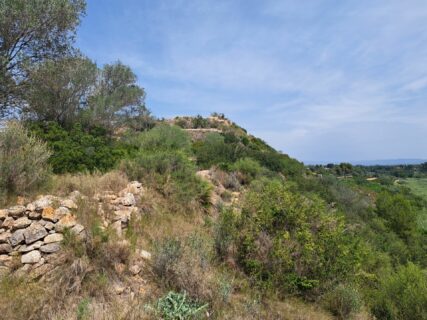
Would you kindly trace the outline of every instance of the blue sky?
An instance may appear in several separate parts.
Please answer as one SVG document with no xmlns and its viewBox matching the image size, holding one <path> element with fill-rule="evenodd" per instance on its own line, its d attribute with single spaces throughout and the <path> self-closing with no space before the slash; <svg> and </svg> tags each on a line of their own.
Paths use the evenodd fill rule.
<svg viewBox="0 0 427 320">
<path fill-rule="evenodd" d="M 88 0 L 87 14 L 78 32 L 77 45 L 84 53 L 101 65 L 118 59 L 132 67 L 138 76 L 139 82 L 147 91 L 147 105 L 158 117 L 171 117 L 177 115 L 209 115 L 212 111 L 222 112 L 253 134 L 262 138 L 276 148 L 301 160 L 336 161 L 400 158 L 427 158 L 427 0 L 421 0 L 298 0 L 262 0 Z"/>
</svg>

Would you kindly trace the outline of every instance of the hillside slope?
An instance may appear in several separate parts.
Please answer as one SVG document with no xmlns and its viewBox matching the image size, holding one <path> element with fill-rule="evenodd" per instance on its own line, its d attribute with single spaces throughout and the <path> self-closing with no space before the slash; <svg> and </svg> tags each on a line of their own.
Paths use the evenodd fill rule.
<svg viewBox="0 0 427 320">
<path fill-rule="evenodd" d="M 152 129 L 138 133 L 121 130 L 115 133 L 114 143 L 124 150 L 113 170 L 105 173 L 80 173 L 56 175 L 41 189 L 20 196 L 18 207 L 15 199 L 9 198 L 10 208 L 0 211 L 2 251 L 1 257 L 0 312 L 9 319 L 347 319 L 389 318 L 394 319 L 423 319 L 423 282 L 425 263 L 424 236 L 408 217 L 409 212 L 415 218 L 425 204 L 406 190 L 377 181 L 362 184 L 338 179 L 333 170 L 317 172 L 284 154 L 279 153 L 262 141 L 222 116 L 207 117 L 183 117 L 157 122 Z M 52 147 L 59 143 L 47 128 L 34 131 Z M 41 235 L 27 241 L 25 234 L 38 227 Z M 54 161 L 65 155 L 62 148 L 52 148 Z M 415 284 L 396 300 L 395 288 L 403 288 Z M 414 294 L 420 309 L 412 309 Z M 72 158 L 74 166 L 86 158 Z M 397 207 L 405 212 L 400 221 L 392 220 L 403 213 Z M 79 225 L 79 236 L 72 231 Z M 39 197 L 41 191 L 52 195 Z M 52 162 L 53 167 L 64 163 Z M 22 233 L 24 238 L 15 240 Z"/>
</svg>

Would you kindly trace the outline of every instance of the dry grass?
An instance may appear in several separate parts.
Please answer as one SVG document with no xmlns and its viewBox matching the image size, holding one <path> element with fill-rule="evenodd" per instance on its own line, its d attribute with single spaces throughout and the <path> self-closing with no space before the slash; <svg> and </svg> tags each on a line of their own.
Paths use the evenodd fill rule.
<svg viewBox="0 0 427 320">
<path fill-rule="evenodd" d="M 112 171 L 105 174 L 101 174 L 97 173 L 93 174 L 82 174 L 70 175 L 72 174 L 58 175 L 53 177 L 50 188 L 50 192 L 57 195 L 66 195 L 75 190 L 79 191 L 86 196 L 92 196 L 97 193 L 103 191 L 112 191 L 117 193 L 126 187 L 129 181 L 126 175 L 120 171 Z"/>
</svg>

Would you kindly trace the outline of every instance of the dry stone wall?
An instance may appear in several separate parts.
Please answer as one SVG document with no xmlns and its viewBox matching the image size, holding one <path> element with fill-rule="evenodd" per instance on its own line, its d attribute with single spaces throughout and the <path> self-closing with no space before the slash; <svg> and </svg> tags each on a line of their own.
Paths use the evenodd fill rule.
<svg viewBox="0 0 427 320">
<path fill-rule="evenodd" d="M 39 197 L 36 201 L 23 205 L 18 205 L 5 209 L 0 209 L 0 275 L 9 273 L 12 271 L 26 273 L 30 271 L 37 276 L 54 268 L 54 264 L 58 264 L 58 254 L 61 249 L 61 243 L 64 238 L 63 232 L 67 229 L 78 237 L 76 238 L 85 239 L 86 231 L 83 225 L 78 222 L 77 216 L 79 199 L 83 197 L 78 191 L 74 191 L 68 197 L 63 198 L 50 195 Z M 136 205 L 143 192 L 142 184 L 136 181 L 128 184 L 128 186 L 118 194 L 108 191 L 95 195 L 93 200 L 98 203 L 98 214 L 102 220 L 104 228 L 111 227 L 121 237 L 124 229 L 127 227 L 132 215 L 141 212 Z"/>
</svg>

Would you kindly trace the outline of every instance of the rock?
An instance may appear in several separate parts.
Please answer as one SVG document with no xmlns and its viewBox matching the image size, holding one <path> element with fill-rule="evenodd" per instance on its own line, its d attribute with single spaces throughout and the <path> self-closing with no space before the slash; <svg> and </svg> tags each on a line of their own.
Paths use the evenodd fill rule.
<svg viewBox="0 0 427 320">
<path fill-rule="evenodd" d="M 30 225 L 31 226 L 26 229 L 25 230 L 24 234 L 25 242 L 26 244 L 30 244 L 45 237 L 47 233 L 46 229 L 41 225 L 39 223 L 35 222 Z"/>
<path fill-rule="evenodd" d="M 34 220 L 42 218 L 41 217 L 41 213 L 37 211 L 31 211 L 28 215 L 29 218 Z"/>
<path fill-rule="evenodd" d="M 8 210 L 4 209 L 1 209 L 0 212 L 0 219 L 3 220 L 8 217 Z"/>
<path fill-rule="evenodd" d="M 7 266 L 11 263 L 13 258 L 11 256 L 4 254 L 2 255 L 0 255 L 0 266 Z"/>
<path fill-rule="evenodd" d="M 56 215 L 55 210 L 53 207 L 45 207 L 42 211 L 42 215 L 41 215 L 44 220 L 52 221 L 53 222 L 57 222 L 59 219 L 60 218 Z"/>
<path fill-rule="evenodd" d="M 6 229 L 0 228 L 0 234 L 6 231 Z"/>
<path fill-rule="evenodd" d="M 48 273 L 54 269 L 54 265 L 47 263 L 45 263 L 45 261 L 42 262 L 44 263 L 40 264 L 40 261 L 36 266 L 35 264 L 30 273 L 30 278 L 34 280 Z M 45 260 L 43 258 L 41 260 Z"/>
<path fill-rule="evenodd" d="M 5 232 L 0 234 L 0 244 L 3 243 L 7 243 L 10 237 L 11 237 L 11 233 L 8 231 Z"/>
<path fill-rule="evenodd" d="M 46 229 L 50 231 L 54 229 L 55 226 L 54 223 L 50 222 L 47 222 L 44 226 Z"/>
<path fill-rule="evenodd" d="M 40 211 L 41 211 L 45 208 L 49 207 L 52 205 L 52 201 L 51 196 L 43 196 L 34 202 L 33 205 L 35 206 L 35 210 Z"/>
<path fill-rule="evenodd" d="M 44 245 L 40 247 L 40 251 L 42 251 L 44 253 L 53 253 L 59 251 L 61 247 L 59 243 L 55 242 L 56 243 L 51 243 Z"/>
<path fill-rule="evenodd" d="M 71 232 L 72 232 L 77 235 L 81 233 L 85 228 L 80 224 L 76 224 L 75 226 L 71 228 Z"/>
<path fill-rule="evenodd" d="M 76 204 L 73 200 L 69 199 L 65 199 L 60 202 L 60 204 L 61 206 L 69 209 L 76 209 L 78 208 Z"/>
<path fill-rule="evenodd" d="M 133 210 L 131 209 L 120 209 L 122 210 L 118 210 L 114 211 L 113 216 L 113 221 L 115 221 L 119 220 L 125 223 L 126 223 L 130 220 Z"/>
<path fill-rule="evenodd" d="M 133 206 L 137 203 L 136 202 L 134 195 L 131 193 L 127 193 L 122 197 L 117 199 L 118 203 L 122 204 L 124 206 Z"/>
<path fill-rule="evenodd" d="M 122 294 L 125 290 L 126 288 L 125 286 L 121 284 L 115 283 L 113 286 L 113 288 L 114 292 L 118 295 Z"/>
<path fill-rule="evenodd" d="M 38 249 L 40 249 L 41 246 L 45 244 L 44 243 L 43 241 L 38 241 L 30 245 L 22 245 L 18 250 L 18 252 L 29 252 Z"/>
<path fill-rule="evenodd" d="M 151 260 L 151 253 L 142 249 L 140 251 L 140 257 L 146 260 Z"/>
<path fill-rule="evenodd" d="M 140 182 L 136 181 L 131 181 L 133 182 L 130 182 L 125 190 L 130 193 L 134 194 L 135 195 L 141 194 L 142 190 L 143 192 L 142 184 Z"/>
<path fill-rule="evenodd" d="M 41 259 L 41 255 L 40 251 L 36 250 L 34 250 L 32 251 L 27 253 L 21 256 L 21 263 L 26 264 L 33 264 L 38 263 Z"/>
<path fill-rule="evenodd" d="M 12 234 L 12 235 L 9 240 L 11 245 L 14 246 L 19 245 L 17 244 L 23 243 L 25 239 L 24 240 L 24 236 L 25 230 L 24 229 L 20 229 L 16 231 Z"/>
<path fill-rule="evenodd" d="M 20 205 L 9 208 L 8 211 L 9 215 L 13 217 L 18 217 L 23 215 L 26 211 L 26 207 L 21 205 Z"/>
<path fill-rule="evenodd" d="M 27 275 L 27 274 L 31 269 L 32 265 L 30 264 L 24 264 L 23 266 L 16 271 L 14 273 L 15 276 L 19 277 L 23 277 Z"/>
<path fill-rule="evenodd" d="M 82 197 L 81 193 L 78 191 L 76 190 L 74 191 L 69 194 L 69 198 L 73 200 L 74 201 L 75 201 Z"/>
<path fill-rule="evenodd" d="M 142 269 L 139 265 L 134 265 L 130 267 L 129 270 L 133 275 L 136 275 L 140 273 Z"/>
<path fill-rule="evenodd" d="M 121 224 L 123 223 L 119 220 L 117 221 L 115 221 L 112 225 L 111 224 L 112 228 L 116 234 L 119 238 L 122 237 L 122 229 Z"/>
<path fill-rule="evenodd" d="M 12 230 L 21 229 L 28 227 L 32 222 L 31 220 L 24 216 L 25 217 L 18 218 L 20 219 L 15 220 L 12 226 Z"/>
<path fill-rule="evenodd" d="M 47 244 L 51 243 L 60 242 L 64 239 L 64 237 L 63 235 L 59 233 L 54 233 L 56 234 L 51 234 L 47 235 L 44 239 L 44 243 Z"/>
<path fill-rule="evenodd" d="M 55 214 L 58 218 L 59 219 L 71 213 L 70 210 L 66 207 L 62 206 L 60 207 L 55 210 Z"/>
<path fill-rule="evenodd" d="M 26 210 L 32 212 L 30 211 L 35 211 L 36 209 L 36 205 L 34 203 L 30 203 L 26 206 Z"/>
<path fill-rule="evenodd" d="M 7 243 L 2 243 L 4 244 L 0 244 L 0 254 L 3 254 L 12 252 L 12 250 L 13 250 L 11 245 Z"/>
<path fill-rule="evenodd" d="M 15 220 L 11 217 L 7 217 L 3 222 L 2 224 L 2 228 L 4 228 L 11 229 L 13 225 Z"/>
<path fill-rule="evenodd" d="M 67 228 L 71 228 L 76 225 L 76 217 L 73 215 L 72 214 L 68 214 L 60 219 L 56 224 L 55 226 L 55 230 L 58 232 L 62 232 L 63 230 Z"/>
</svg>

